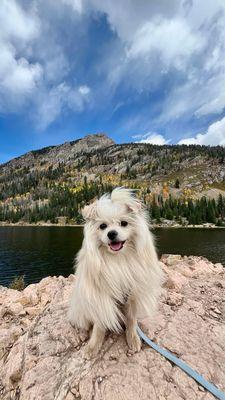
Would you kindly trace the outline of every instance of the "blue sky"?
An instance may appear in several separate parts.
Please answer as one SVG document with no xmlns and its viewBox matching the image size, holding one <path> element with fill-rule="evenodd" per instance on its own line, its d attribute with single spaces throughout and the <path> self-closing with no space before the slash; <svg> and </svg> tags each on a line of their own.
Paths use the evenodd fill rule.
<svg viewBox="0 0 225 400">
<path fill-rule="evenodd" d="M 159 144 L 194 143 L 213 145 L 225 143 L 225 0 L 122 0 L 1 0 L 0 13 L 0 153 L 0 163 L 31 150 L 76 139 L 90 133 L 105 132 L 117 142 L 139 141 Z"/>
</svg>

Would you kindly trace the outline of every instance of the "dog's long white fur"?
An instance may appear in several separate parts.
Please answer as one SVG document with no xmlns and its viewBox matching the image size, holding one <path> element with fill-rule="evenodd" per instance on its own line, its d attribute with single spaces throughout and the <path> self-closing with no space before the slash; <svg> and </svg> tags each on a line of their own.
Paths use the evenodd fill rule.
<svg viewBox="0 0 225 400">
<path fill-rule="evenodd" d="M 111 195 L 105 195 L 84 209 L 83 214 L 86 219 L 84 230 L 84 238 L 82 247 L 78 254 L 76 261 L 76 278 L 69 311 L 69 319 L 76 327 L 86 329 L 91 325 L 96 324 L 101 328 L 118 332 L 124 319 L 120 305 L 130 296 L 135 298 L 139 317 L 150 316 L 153 312 L 159 295 L 163 277 L 156 253 L 153 236 L 149 229 L 149 221 L 148 214 L 140 201 L 135 198 L 130 190 L 122 188 L 117 188 L 112 191 Z M 98 240 L 97 231 L 101 222 L 117 223 L 117 218 L 128 220 L 130 226 L 129 239 L 122 250 L 113 254 Z"/>
</svg>

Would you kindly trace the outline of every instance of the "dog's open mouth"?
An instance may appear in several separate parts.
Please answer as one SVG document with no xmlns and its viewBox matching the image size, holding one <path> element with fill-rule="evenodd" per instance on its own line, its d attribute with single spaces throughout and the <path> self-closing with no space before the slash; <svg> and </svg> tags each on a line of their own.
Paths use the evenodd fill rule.
<svg viewBox="0 0 225 400">
<path fill-rule="evenodd" d="M 125 242 L 126 241 L 111 241 L 109 244 L 111 250 L 116 251 L 118 251 L 122 249 Z"/>
</svg>

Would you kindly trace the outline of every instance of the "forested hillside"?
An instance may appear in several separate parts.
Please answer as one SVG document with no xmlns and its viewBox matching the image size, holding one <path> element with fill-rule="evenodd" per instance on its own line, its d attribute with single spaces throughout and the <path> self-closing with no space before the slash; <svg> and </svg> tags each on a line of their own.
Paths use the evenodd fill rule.
<svg viewBox="0 0 225 400">
<path fill-rule="evenodd" d="M 165 145 L 161 146 L 139 143 L 116 144 L 109 138 L 103 134 L 89 135 L 84 138 L 58 146 L 54 146 L 31 152 L 0 166 L 0 221 L 15 222 L 27 222 L 34 223 L 41 221 L 56 223 L 77 223 L 82 222 L 80 208 L 86 203 L 117 186 L 124 186 L 138 189 L 137 193 L 145 202 L 154 221 L 161 222 L 165 219 L 170 221 L 175 220 L 183 224 L 200 224 L 208 222 L 222 225 L 225 221 L 225 147 L 216 147 L 176 145 Z"/>
</svg>

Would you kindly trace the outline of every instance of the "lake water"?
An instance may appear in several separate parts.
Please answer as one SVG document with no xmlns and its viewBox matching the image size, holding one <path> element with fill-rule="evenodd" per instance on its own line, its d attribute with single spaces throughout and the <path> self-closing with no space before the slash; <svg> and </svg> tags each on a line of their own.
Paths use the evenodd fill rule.
<svg viewBox="0 0 225 400">
<path fill-rule="evenodd" d="M 0 284 L 6 286 L 12 281 L 15 276 L 25 275 L 26 284 L 37 282 L 44 277 L 51 275 L 62 275 L 67 276 L 73 272 L 73 260 L 82 243 L 83 233 L 82 228 L 72 227 L 25 227 L 14 226 L 10 227 L 0 227 Z M 186 229 L 160 228 L 153 231 L 157 239 L 157 246 L 159 255 L 166 253 L 188 255 L 201 255 L 206 257 L 213 262 L 220 262 L 225 266 L 225 229 Z"/>
</svg>

